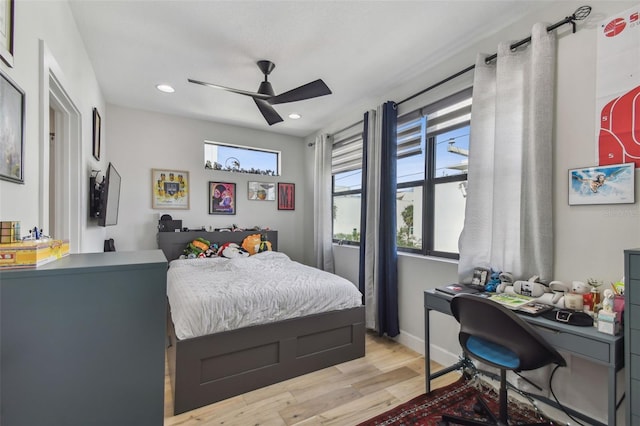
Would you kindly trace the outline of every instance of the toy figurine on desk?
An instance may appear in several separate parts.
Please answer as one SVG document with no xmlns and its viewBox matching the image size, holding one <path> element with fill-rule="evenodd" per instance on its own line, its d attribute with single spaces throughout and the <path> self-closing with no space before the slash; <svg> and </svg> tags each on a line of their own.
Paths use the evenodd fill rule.
<svg viewBox="0 0 640 426">
<path fill-rule="evenodd" d="M 22 240 L 25 241 L 39 240 L 50 239 L 50 237 L 45 235 L 43 235 L 43 230 L 36 227 L 33 227 L 35 228 L 29 230 L 29 236 L 24 237 Z"/>
</svg>

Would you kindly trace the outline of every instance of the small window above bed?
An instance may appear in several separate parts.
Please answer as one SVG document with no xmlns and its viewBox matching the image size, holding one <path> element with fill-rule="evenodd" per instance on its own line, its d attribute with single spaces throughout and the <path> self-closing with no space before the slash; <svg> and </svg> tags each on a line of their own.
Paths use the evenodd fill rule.
<svg viewBox="0 0 640 426">
<path fill-rule="evenodd" d="M 205 141 L 204 146 L 204 161 L 206 170 L 207 169 L 274 176 L 280 176 L 280 152 L 244 146 L 227 144 L 211 141 Z"/>
</svg>

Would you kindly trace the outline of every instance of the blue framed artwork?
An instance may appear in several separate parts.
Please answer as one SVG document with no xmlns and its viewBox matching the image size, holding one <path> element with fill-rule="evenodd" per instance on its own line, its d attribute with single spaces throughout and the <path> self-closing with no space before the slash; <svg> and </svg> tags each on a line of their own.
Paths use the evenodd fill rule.
<svg viewBox="0 0 640 426">
<path fill-rule="evenodd" d="M 608 204 L 629 204 L 635 202 L 635 163 L 620 164 L 603 166 L 597 166 L 573 169 L 569 170 L 569 205 L 577 205 Z"/>
</svg>

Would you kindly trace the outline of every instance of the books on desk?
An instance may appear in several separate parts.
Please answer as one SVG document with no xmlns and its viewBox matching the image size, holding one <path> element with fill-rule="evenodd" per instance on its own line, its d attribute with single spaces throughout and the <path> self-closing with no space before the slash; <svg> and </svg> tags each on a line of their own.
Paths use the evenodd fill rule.
<svg viewBox="0 0 640 426">
<path fill-rule="evenodd" d="M 494 301 L 510 309 L 516 310 L 529 303 L 532 302 L 533 298 L 517 294 L 505 293 L 497 293 L 489 295 L 489 299 Z"/>
</svg>

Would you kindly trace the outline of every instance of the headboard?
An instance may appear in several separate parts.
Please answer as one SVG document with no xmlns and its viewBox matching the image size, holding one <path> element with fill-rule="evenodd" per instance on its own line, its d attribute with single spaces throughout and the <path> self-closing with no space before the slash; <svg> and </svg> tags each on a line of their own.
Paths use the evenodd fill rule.
<svg viewBox="0 0 640 426">
<path fill-rule="evenodd" d="M 188 243 L 199 237 L 201 237 L 213 243 L 217 243 L 221 245 L 228 242 L 233 242 L 242 245 L 244 238 L 250 235 L 267 233 L 267 240 L 271 243 L 273 250 L 277 250 L 277 231 L 241 231 L 219 232 L 195 231 L 189 231 L 185 232 L 159 232 L 157 235 L 158 246 L 164 253 L 168 261 L 176 259 L 182 254 Z"/>
</svg>

